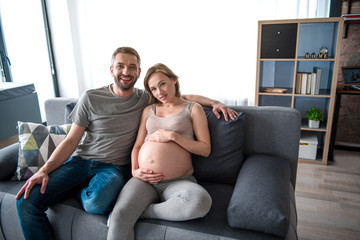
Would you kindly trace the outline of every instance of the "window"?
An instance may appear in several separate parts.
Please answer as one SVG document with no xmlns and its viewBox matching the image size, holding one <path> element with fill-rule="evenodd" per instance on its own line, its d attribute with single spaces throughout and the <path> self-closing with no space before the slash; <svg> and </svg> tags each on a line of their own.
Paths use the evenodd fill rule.
<svg viewBox="0 0 360 240">
<path fill-rule="evenodd" d="M 55 97 L 52 71 L 50 67 L 47 39 L 44 23 L 42 1 L 36 0 L 20 0 L 14 1 L 0 0 L 0 11 L 1 21 L 0 26 L 2 31 L 1 42 L 1 69 L 2 81 L 11 81 L 21 83 L 34 83 L 38 96 L 42 119 L 45 120 L 44 103 L 45 100 Z M 10 70 L 10 59 L 11 61 L 11 73 Z"/>
</svg>

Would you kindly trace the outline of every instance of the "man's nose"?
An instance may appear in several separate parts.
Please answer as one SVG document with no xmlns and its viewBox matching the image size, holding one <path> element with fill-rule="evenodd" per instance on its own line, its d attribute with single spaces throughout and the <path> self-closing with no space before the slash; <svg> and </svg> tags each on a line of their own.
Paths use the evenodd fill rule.
<svg viewBox="0 0 360 240">
<path fill-rule="evenodd" d="M 125 75 L 129 75 L 130 72 L 128 67 L 124 67 L 122 73 Z"/>
</svg>

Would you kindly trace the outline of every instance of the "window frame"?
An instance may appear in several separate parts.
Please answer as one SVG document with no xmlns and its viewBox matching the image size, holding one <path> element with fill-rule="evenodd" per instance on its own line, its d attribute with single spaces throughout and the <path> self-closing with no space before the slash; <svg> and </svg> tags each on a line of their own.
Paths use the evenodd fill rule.
<svg viewBox="0 0 360 240">
<path fill-rule="evenodd" d="M 0 12 L 0 57 L 1 61 L 0 64 L 1 70 L 0 68 L 1 74 L 1 82 L 12 82 L 12 80 L 11 67 L 10 69 L 11 63 L 9 58 L 7 55 L 6 45 L 5 43 L 3 31 L 2 27 L 1 14 Z M 5 81 L 2 80 L 6 79 L 5 80 Z"/>
</svg>

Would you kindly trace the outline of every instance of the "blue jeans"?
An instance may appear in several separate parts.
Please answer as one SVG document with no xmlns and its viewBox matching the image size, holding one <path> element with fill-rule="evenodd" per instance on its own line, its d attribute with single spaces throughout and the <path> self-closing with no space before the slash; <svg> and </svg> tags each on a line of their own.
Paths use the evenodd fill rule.
<svg viewBox="0 0 360 240">
<path fill-rule="evenodd" d="M 40 185 L 34 186 L 30 193 L 28 199 L 23 199 L 23 195 L 16 203 L 19 217 L 25 239 L 54 239 L 53 233 L 51 229 L 49 221 L 45 213 L 48 207 L 69 197 L 80 194 L 82 204 L 86 212 L 93 214 L 105 214 L 111 211 L 115 203 L 120 191 L 130 176 L 130 164 L 125 166 L 118 166 L 97 161 L 85 160 L 78 157 L 71 157 L 62 166 L 49 174 L 49 181 L 44 194 L 40 194 Z"/>
</svg>

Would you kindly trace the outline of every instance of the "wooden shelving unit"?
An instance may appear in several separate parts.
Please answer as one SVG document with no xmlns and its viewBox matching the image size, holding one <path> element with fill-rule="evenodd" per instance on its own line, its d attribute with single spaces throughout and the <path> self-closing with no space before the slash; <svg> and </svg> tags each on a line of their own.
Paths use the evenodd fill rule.
<svg viewBox="0 0 360 240">
<path fill-rule="evenodd" d="M 259 21 L 258 26 L 258 48 L 256 82 L 256 97 L 255 102 L 256 106 L 282 106 L 295 108 L 300 111 L 302 118 L 301 133 L 310 133 L 317 137 L 318 141 L 316 159 L 299 159 L 300 162 L 306 162 L 318 164 L 327 164 L 333 114 L 336 92 L 336 80 L 338 75 L 341 37 L 343 29 L 343 18 L 320 18 L 318 19 L 299 19 L 289 20 Z M 312 72 L 315 66 L 321 68 L 320 90 L 318 94 L 305 94 L 296 93 L 297 73 Z M 313 106 L 322 109 L 324 120 L 317 129 L 307 127 L 306 111 Z M 326 47 L 328 51 L 327 58 L 319 58 L 318 54 L 321 47 Z M 269 92 L 264 92 L 263 88 L 273 88 L 287 90 L 284 92 L 279 93 Z M 306 53 L 310 54 L 315 53 L 316 58 L 305 58 Z"/>
</svg>

